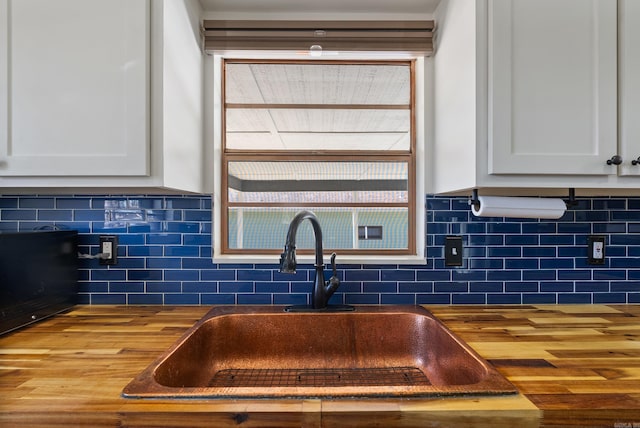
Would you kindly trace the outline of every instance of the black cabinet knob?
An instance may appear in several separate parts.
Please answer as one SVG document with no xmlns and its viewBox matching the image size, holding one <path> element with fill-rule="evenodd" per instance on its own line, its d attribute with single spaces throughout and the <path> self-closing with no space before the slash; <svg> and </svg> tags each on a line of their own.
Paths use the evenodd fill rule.
<svg viewBox="0 0 640 428">
<path fill-rule="evenodd" d="M 614 155 L 612 158 L 606 161 L 607 165 L 620 165 L 622 162 L 622 157 L 618 155 Z"/>
<path fill-rule="evenodd" d="M 635 166 L 635 165 L 639 165 L 640 163 L 640 155 L 638 158 L 631 161 L 631 164 Z"/>
</svg>

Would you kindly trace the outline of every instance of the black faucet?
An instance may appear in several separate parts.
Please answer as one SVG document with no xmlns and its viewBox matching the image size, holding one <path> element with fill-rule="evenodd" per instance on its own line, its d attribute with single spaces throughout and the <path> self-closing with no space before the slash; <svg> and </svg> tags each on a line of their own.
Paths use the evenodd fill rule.
<svg viewBox="0 0 640 428">
<path fill-rule="evenodd" d="M 323 248 L 321 227 L 315 214 L 310 211 L 301 211 L 294 217 L 289 226 L 284 251 L 281 255 L 280 262 L 280 272 L 285 273 L 295 273 L 297 264 L 295 251 L 296 249 L 295 243 L 298 226 L 303 220 L 307 219 L 312 223 L 315 240 L 315 276 L 311 300 L 312 309 L 321 310 L 326 309 L 328 301 L 340 284 L 340 280 L 337 276 L 335 260 L 336 254 L 331 254 L 331 262 L 333 274 L 329 281 L 324 280 Z"/>
</svg>

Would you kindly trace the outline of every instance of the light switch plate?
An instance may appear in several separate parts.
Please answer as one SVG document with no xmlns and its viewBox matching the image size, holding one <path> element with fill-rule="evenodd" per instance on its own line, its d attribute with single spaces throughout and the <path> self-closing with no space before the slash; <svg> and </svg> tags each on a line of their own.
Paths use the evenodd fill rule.
<svg viewBox="0 0 640 428">
<path fill-rule="evenodd" d="M 463 266 L 463 244 L 461 236 L 446 236 L 445 239 L 445 266 Z"/>
</svg>

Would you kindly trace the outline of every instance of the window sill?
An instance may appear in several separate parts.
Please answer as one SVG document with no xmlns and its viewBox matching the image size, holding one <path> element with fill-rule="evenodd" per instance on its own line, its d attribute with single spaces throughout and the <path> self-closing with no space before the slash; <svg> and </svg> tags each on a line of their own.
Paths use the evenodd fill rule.
<svg viewBox="0 0 640 428">
<path fill-rule="evenodd" d="M 336 263 L 339 265 L 427 265 L 427 260 L 422 256 L 367 256 L 341 255 L 337 253 Z M 279 257 L 275 255 L 217 255 L 213 257 L 213 263 L 220 264 L 267 264 L 278 265 L 279 261 Z M 299 265 L 313 265 L 315 261 L 315 257 L 311 255 L 299 255 L 296 257 Z M 325 255 L 325 266 L 329 265 L 329 256 Z"/>
</svg>

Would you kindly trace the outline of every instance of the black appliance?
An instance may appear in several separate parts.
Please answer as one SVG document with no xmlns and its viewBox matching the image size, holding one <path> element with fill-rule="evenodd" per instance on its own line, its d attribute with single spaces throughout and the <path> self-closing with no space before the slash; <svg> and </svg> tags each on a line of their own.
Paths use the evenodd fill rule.
<svg viewBox="0 0 640 428">
<path fill-rule="evenodd" d="M 0 233 L 0 335 L 61 312 L 77 304 L 78 280 L 77 231 L 64 230 L 62 231 L 43 231 L 8 233 Z"/>
</svg>

